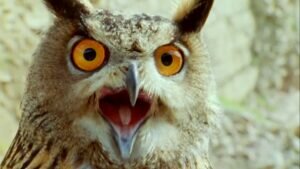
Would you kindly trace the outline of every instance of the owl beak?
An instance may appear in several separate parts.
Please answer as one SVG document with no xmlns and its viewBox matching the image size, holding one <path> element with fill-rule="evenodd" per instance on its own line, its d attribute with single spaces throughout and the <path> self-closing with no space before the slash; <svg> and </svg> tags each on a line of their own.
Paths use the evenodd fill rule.
<svg viewBox="0 0 300 169">
<path fill-rule="evenodd" d="M 114 138 L 119 148 L 120 154 L 123 160 L 128 160 L 130 158 L 132 151 L 134 143 L 135 143 L 136 135 L 137 128 L 132 130 L 128 130 L 127 132 L 120 132 L 120 130 L 116 128 L 115 129 L 115 134 Z"/>
<path fill-rule="evenodd" d="M 128 71 L 126 73 L 125 85 L 124 89 L 119 89 L 115 90 L 103 88 L 99 93 L 103 93 L 99 99 L 99 106 L 101 113 L 112 127 L 113 138 L 119 150 L 120 156 L 124 161 L 130 159 L 133 149 L 137 135 L 138 131 L 147 118 L 150 109 L 152 104 L 152 98 L 146 93 L 142 90 L 140 90 L 138 73 L 138 69 L 137 62 L 131 62 L 128 67 Z"/>
<path fill-rule="evenodd" d="M 104 87 L 101 91 L 102 95 L 99 99 L 99 107 L 101 114 L 110 125 L 112 128 L 111 132 L 114 140 L 119 151 L 121 159 L 126 160 L 130 159 L 138 132 L 140 128 L 144 123 L 146 121 L 153 102 L 151 97 L 146 93 L 142 90 L 140 91 L 135 105 L 131 106 L 127 89 L 118 90 L 112 90 Z"/>
<path fill-rule="evenodd" d="M 126 85 L 128 92 L 131 105 L 134 106 L 136 103 L 138 97 L 139 91 L 139 85 L 138 72 L 137 63 L 135 62 L 131 62 L 128 68 L 128 71 L 126 77 Z"/>
</svg>

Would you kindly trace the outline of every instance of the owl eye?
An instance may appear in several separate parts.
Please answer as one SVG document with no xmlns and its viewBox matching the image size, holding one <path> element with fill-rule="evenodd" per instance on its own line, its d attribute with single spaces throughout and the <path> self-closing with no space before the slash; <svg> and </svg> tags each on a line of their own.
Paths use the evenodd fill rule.
<svg viewBox="0 0 300 169">
<path fill-rule="evenodd" d="M 71 57 L 73 62 L 75 66 L 81 70 L 90 72 L 95 70 L 99 68 L 104 65 L 108 58 L 106 49 L 104 45 L 96 41 L 89 39 L 83 39 L 76 43 L 74 47 L 73 48 Z"/>
<path fill-rule="evenodd" d="M 182 51 L 177 47 L 174 45 L 166 45 L 162 46 L 157 49 L 156 50 L 154 54 L 155 58 L 156 65 L 158 69 L 159 73 L 165 76 L 169 76 L 177 74 L 181 70 L 183 66 L 184 58 Z"/>
</svg>

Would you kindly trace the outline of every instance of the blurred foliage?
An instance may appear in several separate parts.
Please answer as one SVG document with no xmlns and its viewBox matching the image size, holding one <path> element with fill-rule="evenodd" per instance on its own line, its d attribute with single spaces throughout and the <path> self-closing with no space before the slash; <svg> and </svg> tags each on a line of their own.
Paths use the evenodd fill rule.
<svg viewBox="0 0 300 169">
<path fill-rule="evenodd" d="M 266 0 L 264 1 L 251 1 L 250 5 L 253 11 L 253 14 L 256 19 L 256 36 L 253 43 L 252 50 L 256 60 L 256 64 L 260 67 L 260 75 L 258 81 L 258 90 L 261 92 L 274 88 L 281 90 L 287 90 L 292 87 L 299 88 L 299 53 L 300 55 L 299 46 L 299 16 L 299 1 L 295 0 Z"/>
</svg>

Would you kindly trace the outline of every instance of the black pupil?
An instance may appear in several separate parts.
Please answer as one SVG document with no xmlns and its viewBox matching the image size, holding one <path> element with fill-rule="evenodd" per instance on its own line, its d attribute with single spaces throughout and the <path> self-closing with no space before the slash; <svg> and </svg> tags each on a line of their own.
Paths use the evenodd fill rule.
<svg viewBox="0 0 300 169">
<path fill-rule="evenodd" d="M 173 59 L 172 55 L 168 53 L 164 53 L 161 58 L 161 60 L 163 64 L 163 65 L 168 66 L 170 66 L 172 64 L 173 60 Z"/>
<path fill-rule="evenodd" d="M 95 50 L 91 48 L 87 48 L 84 52 L 84 58 L 88 61 L 93 61 L 96 57 L 96 51 Z"/>
</svg>

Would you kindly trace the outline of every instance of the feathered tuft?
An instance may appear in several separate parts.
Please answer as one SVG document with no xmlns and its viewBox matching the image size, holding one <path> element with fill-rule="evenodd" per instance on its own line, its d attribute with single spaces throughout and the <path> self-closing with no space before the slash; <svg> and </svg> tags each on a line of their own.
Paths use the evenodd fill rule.
<svg viewBox="0 0 300 169">
<path fill-rule="evenodd" d="M 91 9 L 91 5 L 89 1 L 71 0 L 44 0 L 44 1 L 46 5 L 57 17 L 73 20 L 80 20 L 83 15 L 87 15 L 90 13 Z"/>
<path fill-rule="evenodd" d="M 213 0 L 182 0 L 182 2 L 177 11 L 175 15 L 174 20 L 178 25 L 181 32 L 183 33 L 187 33 L 196 32 L 200 31 L 203 26 L 205 23 L 210 11 L 213 4 Z"/>
</svg>

